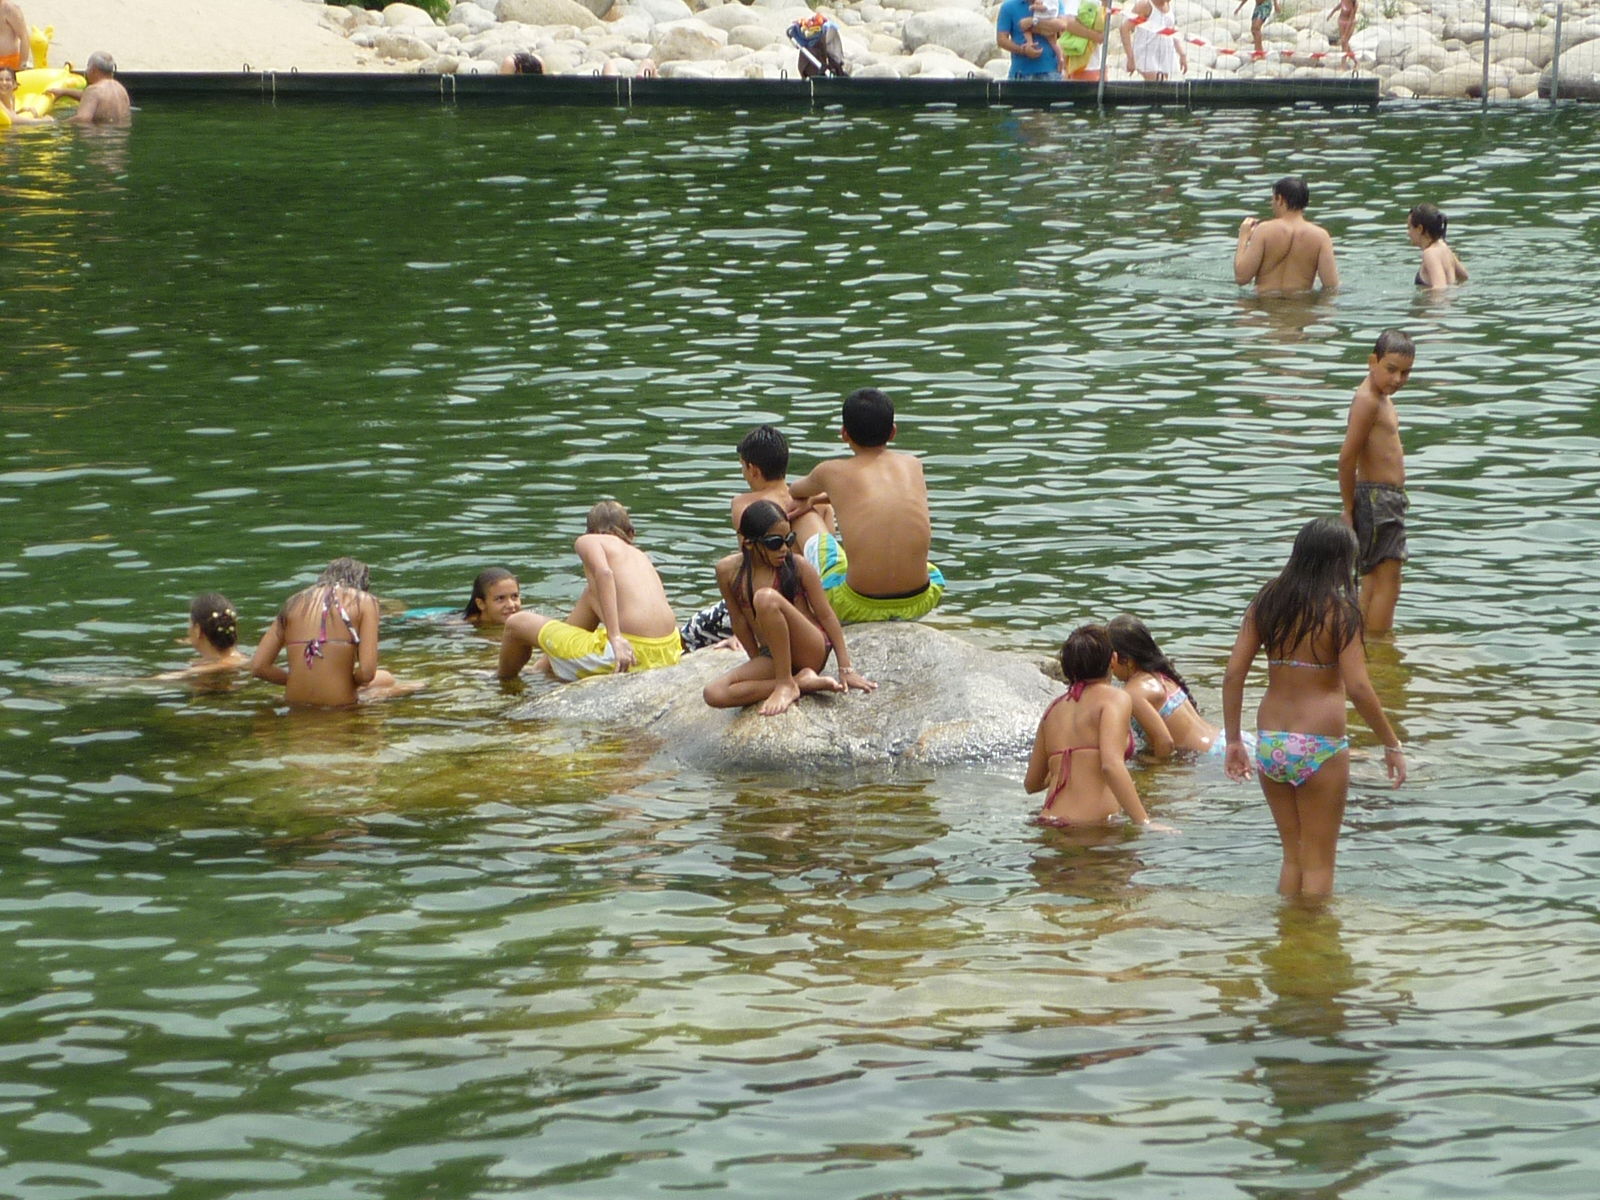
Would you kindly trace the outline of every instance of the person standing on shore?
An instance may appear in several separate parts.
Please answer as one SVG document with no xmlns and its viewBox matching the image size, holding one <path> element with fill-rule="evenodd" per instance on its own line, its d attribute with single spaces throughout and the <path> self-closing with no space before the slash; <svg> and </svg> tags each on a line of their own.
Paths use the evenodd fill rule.
<svg viewBox="0 0 1600 1200">
<path fill-rule="evenodd" d="M 0 0 L 0 67 L 9 66 L 16 72 L 31 64 L 32 51 L 26 19 L 20 6 L 13 0 Z"/>
<path fill-rule="evenodd" d="M 1331 238 L 1325 230 L 1304 217 L 1309 200 L 1309 189 L 1303 178 L 1290 176 L 1279 179 L 1273 186 L 1271 219 L 1245 218 L 1239 229 L 1234 265 L 1235 280 L 1240 286 L 1254 282 L 1259 293 L 1309 291 L 1318 280 L 1325 291 L 1339 287 L 1339 277 Z"/>
</svg>

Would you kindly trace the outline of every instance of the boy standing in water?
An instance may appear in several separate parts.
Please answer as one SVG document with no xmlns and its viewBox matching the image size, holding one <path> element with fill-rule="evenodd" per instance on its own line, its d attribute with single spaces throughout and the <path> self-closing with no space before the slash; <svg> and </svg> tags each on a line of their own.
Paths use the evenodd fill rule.
<svg viewBox="0 0 1600 1200">
<path fill-rule="evenodd" d="M 634 545 L 635 532 L 625 508 L 615 501 L 602 501 L 589 510 L 585 533 L 573 543 L 586 577 L 586 586 L 566 621 L 549 618 L 528 609 L 507 617 L 497 668 L 502 681 L 517 677 L 536 645 L 543 653 L 534 666 L 568 683 L 584 676 L 673 665 L 678 661 L 682 645 L 674 615 L 659 576 L 647 555 Z"/>
<path fill-rule="evenodd" d="M 897 433 L 892 402 L 877 388 L 863 388 L 851 394 L 844 403 L 841 438 L 853 451 L 849 457 L 826 461 L 788 488 L 799 503 L 788 515 L 796 522 L 823 501 L 831 503 L 844 542 L 825 531 L 806 542 L 806 555 L 817 567 L 832 606 L 842 623 L 918 619 L 938 606 L 946 583 L 940 571 L 927 561 L 932 532 L 922 463 L 911 455 L 889 450 L 887 444 Z"/>
<path fill-rule="evenodd" d="M 1393 396 L 1406 382 L 1414 365 L 1415 347 L 1411 337 L 1393 328 L 1382 332 L 1368 361 L 1368 372 L 1350 406 L 1346 436 L 1337 461 L 1343 520 L 1353 527 L 1359 544 L 1360 606 L 1366 633 L 1390 631 L 1400 588 L 1401 564 L 1407 557 L 1405 519 L 1408 507 L 1403 454 Z"/>
</svg>

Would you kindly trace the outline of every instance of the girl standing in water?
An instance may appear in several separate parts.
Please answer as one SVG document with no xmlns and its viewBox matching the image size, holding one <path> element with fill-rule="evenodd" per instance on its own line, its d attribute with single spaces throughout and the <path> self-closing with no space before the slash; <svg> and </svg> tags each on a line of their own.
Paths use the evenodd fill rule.
<svg viewBox="0 0 1600 1200">
<path fill-rule="evenodd" d="M 1433 204 L 1424 203 L 1414 206 L 1408 215 L 1407 234 L 1413 244 L 1422 250 L 1421 264 L 1415 279 L 1416 286 L 1437 290 L 1468 281 L 1468 273 L 1445 240 L 1448 223 L 1446 215 Z"/>
<path fill-rule="evenodd" d="M 259 678 L 285 686 L 285 700 L 292 705 L 343 707 L 394 692 L 397 686 L 393 675 L 378 667 L 379 604 L 367 590 L 371 573 L 366 564 L 344 556 L 330 563 L 315 584 L 290 597 L 262 637 L 251 661 L 252 672 Z M 276 665 L 278 655 L 287 650 L 287 668 Z"/>
<path fill-rule="evenodd" d="M 1281 895 L 1325 896 L 1332 892 L 1337 841 L 1348 790 L 1349 760 L 1346 720 L 1347 697 L 1382 742 L 1387 773 L 1397 788 L 1407 777 L 1402 747 L 1369 680 L 1362 638 L 1362 618 L 1353 583 L 1357 546 L 1353 531 L 1339 519 L 1312 519 L 1298 533 L 1285 569 L 1258 592 L 1248 608 L 1228 662 L 1223 684 L 1227 773 L 1239 782 L 1249 778 L 1252 765 L 1240 731 L 1244 683 L 1258 651 L 1267 652 L 1268 685 L 1259 706 L 1255 767 L 1284 849 L 1278 889 Z"/>
</svg>

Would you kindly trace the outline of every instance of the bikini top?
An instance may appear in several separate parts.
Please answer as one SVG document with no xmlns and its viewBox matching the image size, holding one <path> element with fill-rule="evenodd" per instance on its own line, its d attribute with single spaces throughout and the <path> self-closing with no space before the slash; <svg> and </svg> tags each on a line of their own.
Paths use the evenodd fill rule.
<svg viewBox="0 0 1600 1200">
<path fill-rule="evenodd" d="M 1065 701 L 1079 701 L 1084 691 L 1091 681 L 1080 680 L 1070 685 L 1067 692 L 1053 700 L 1046 710 L 1046 716 L 1056 705 Z M 1124 755 L 1125 760 L 1131 760 L 1136 754 L 1136 744 L 1133 732 L 1130 727 Z M 1099 749 L 1098 745 L 1071 747 L 1050 753 L 1046 758 L 1070 754 L 1080 750 Z M 1070 763 L 1070 756 L 1066 761 Z"/>
<path fill-rule="evenodd" d="M 311 667 L 317 659 L 323 657 L 323 646 L 330 643 L 360 646 L 359 633 L 338 596 L 337 588 L 331 585 L 325 590 L 318 637 L 311 639 L 286 641 L 286 645 L 304 644 L 303 656 L 306 667 Z M 330 611 L 336 612 L 346 629 L 349 638 L 330 638 L 328 632 L 328 616 Z"/>
<path fill-rule="evenodd" d="M 1326 663 L 1296 660 L 1292 659 L 1274 659 L 1268 658 L 1268 667 L 1281 666 L 1320 669 L 1333 669 L 1339 666 L 1338 662 Z"/>
<path fill-rule="evenodd" d="M 1187 691 L 1180 686 L 1174 685 L 1173 690 L 1167 693 L 1162 705 L 1158 709 L 1158 714 L 1164 718 L 1177 711 L 1188 698 Z"/>
</svg>

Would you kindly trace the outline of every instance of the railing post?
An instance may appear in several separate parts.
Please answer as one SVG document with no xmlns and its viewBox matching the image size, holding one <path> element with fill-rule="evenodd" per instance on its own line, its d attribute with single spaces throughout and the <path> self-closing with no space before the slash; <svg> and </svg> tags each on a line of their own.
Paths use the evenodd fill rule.
<svg viewBox="0 0 1600 1200">
<path fill-rule="evenodd" d="M 1556 8 L 1553 55 L 1551 62 L 1551 102 L 1554 106 L 1559 97 L 1559 84 L 1563 15 L 1564 3 L 1558 2 Z"/>
<path fill-rule="evenodd" d="M 1484 26 L 1483 49 L 1482 84 L 1482 107 L 1486 111 L 1489 101 L 1490 51 L 1491 7 L 1492 0 L 1484 0 Z"/>
</svg>

